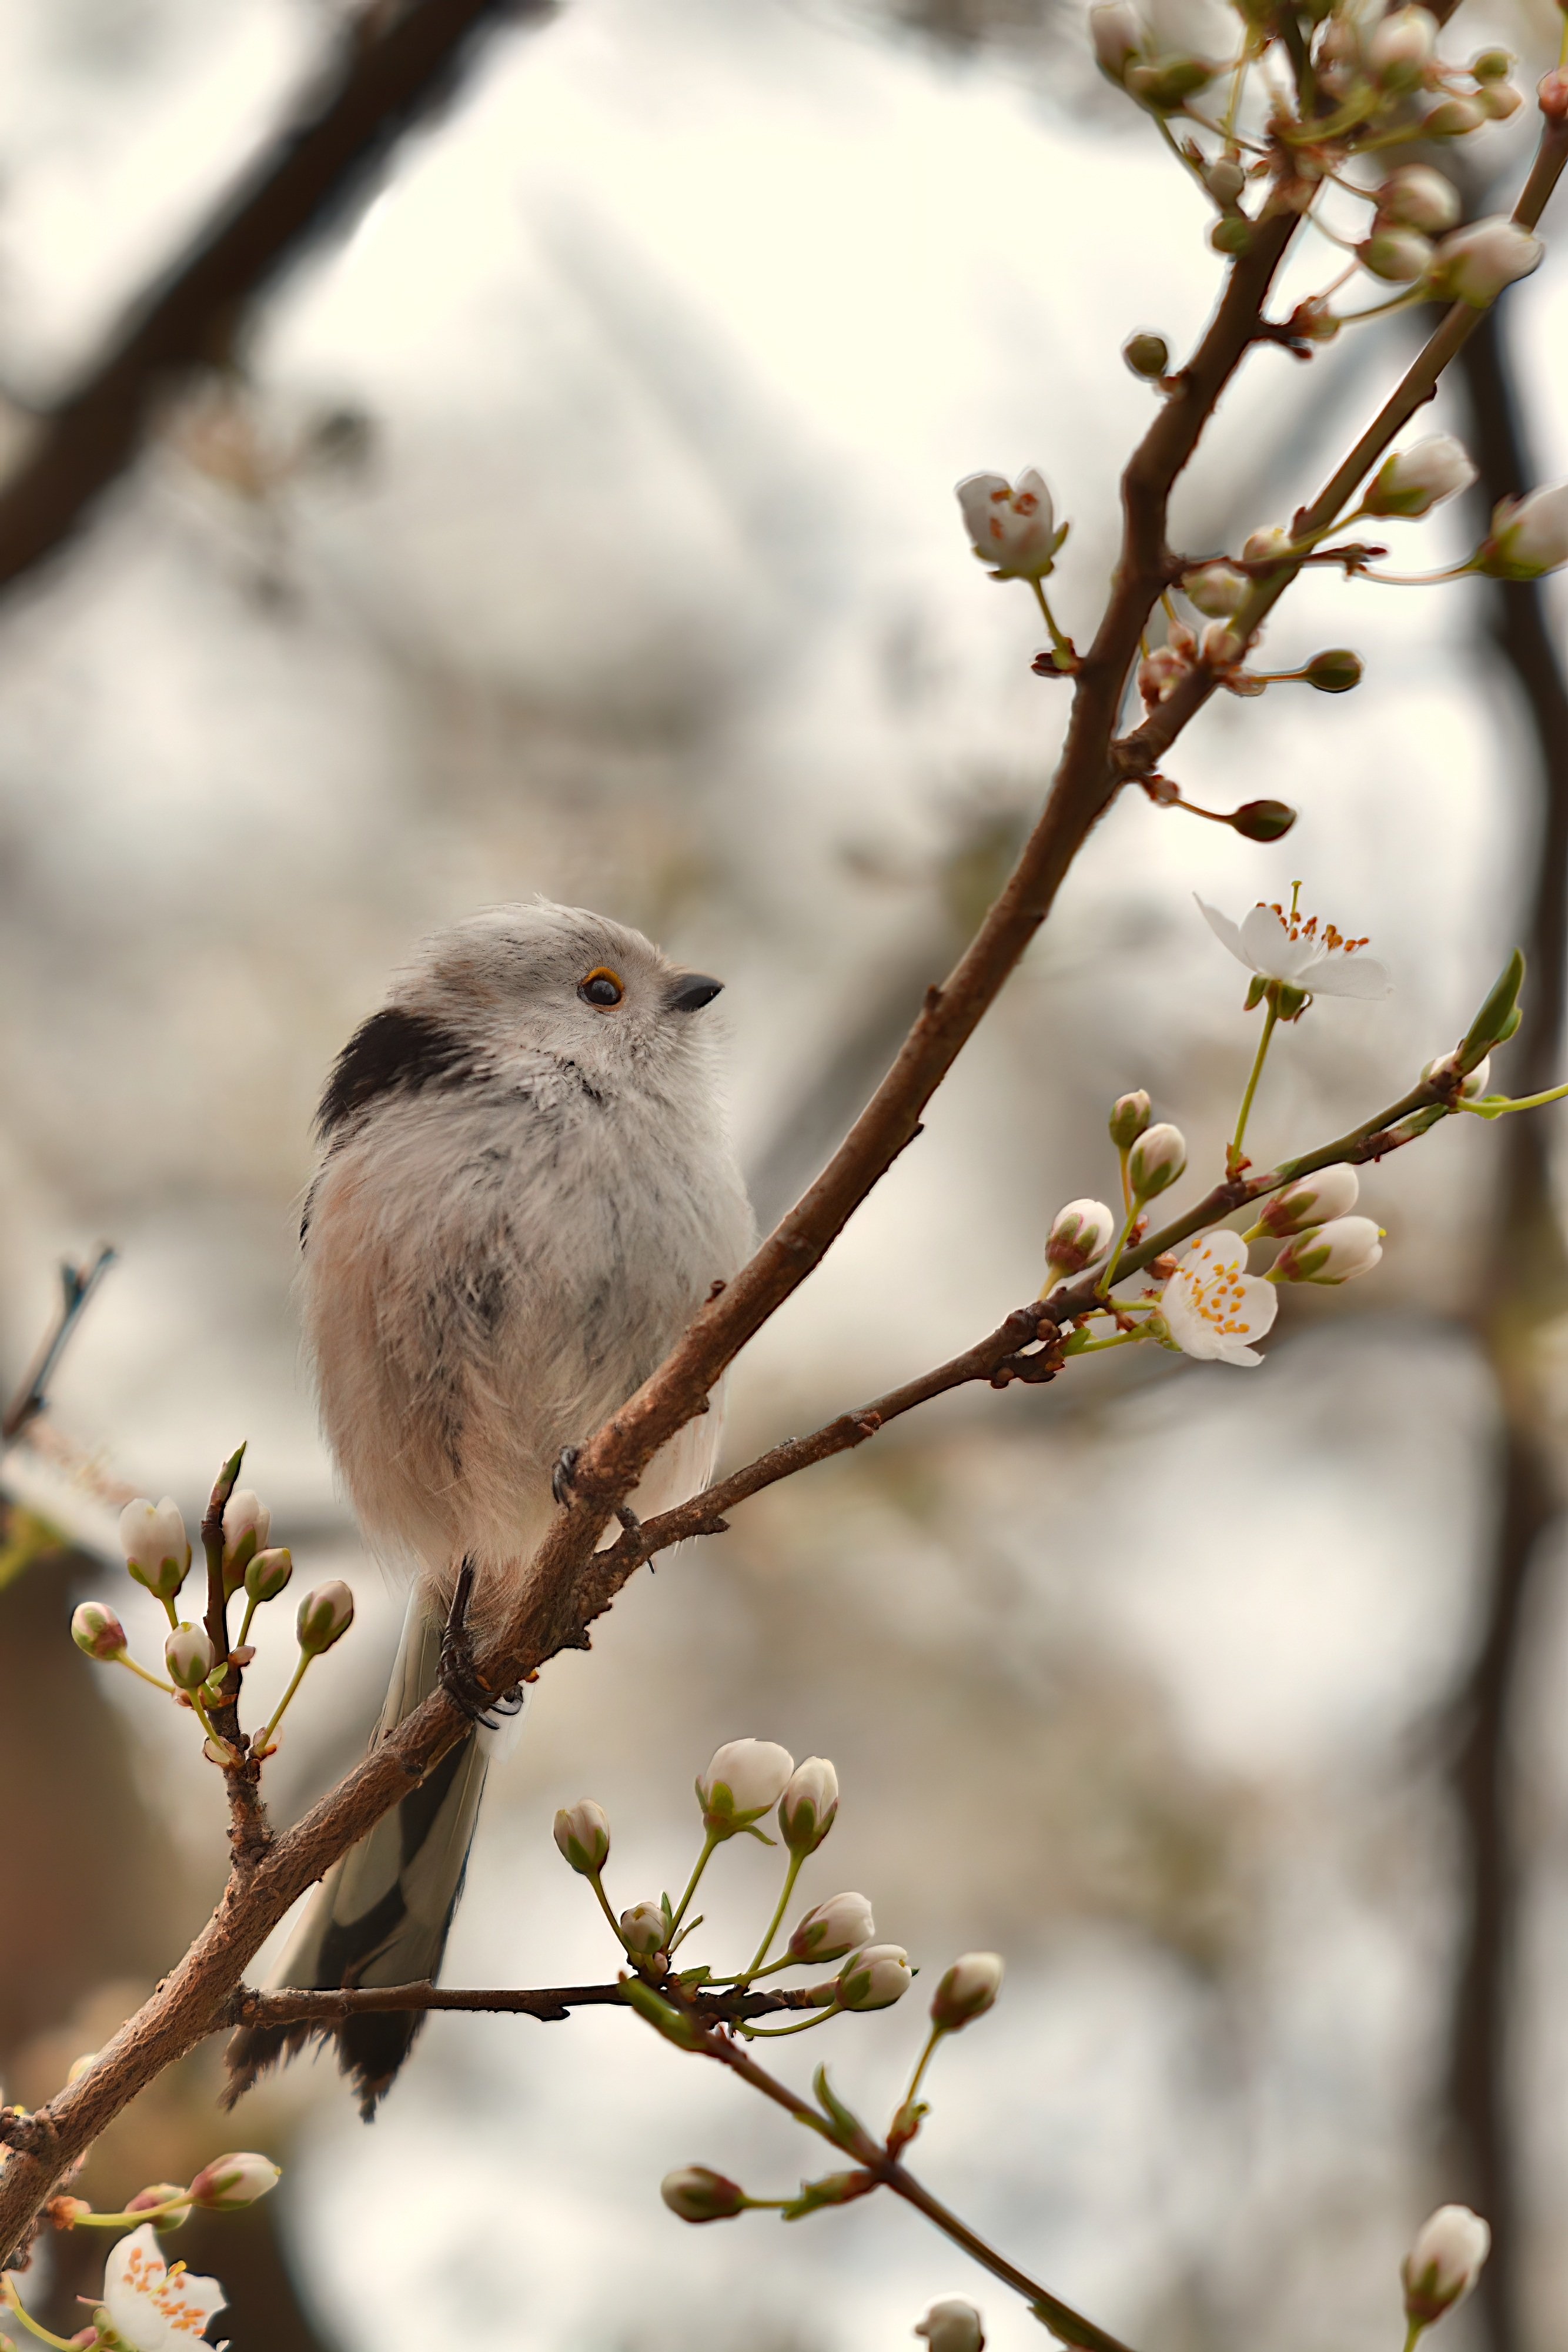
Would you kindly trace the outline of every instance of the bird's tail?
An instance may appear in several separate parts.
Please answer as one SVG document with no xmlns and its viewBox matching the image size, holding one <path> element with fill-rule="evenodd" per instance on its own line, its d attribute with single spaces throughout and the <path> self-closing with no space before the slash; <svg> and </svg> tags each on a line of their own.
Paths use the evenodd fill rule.
<svg viewBox="0 0 1568 2352">
<path fill-rule="evenodd" d="M 490 1742 L 475 1730 L 448 1752 L 432 1772 L 332 1867 L 310 1904 L 273 1979 L 274 1986 L 306 1990 L 389 1986 L 435 1978 L 462 1887 L 486 1770 Z M 226 2052 L 230 2105 L 267 2067 L 299 2051 L 313 2035 L 336 2038 L 340 2068 L 352 2078 L 367 2121 L 395 2076 L 423 2022 L 422 2011 L 358 2014 L 337 2025 L 244 2026 L 235 2032 Z M 435 1687 L 443 1627 L 416 1591 L 411 1601 L 376 1738 L 385 1737 Z"/>
</svg>

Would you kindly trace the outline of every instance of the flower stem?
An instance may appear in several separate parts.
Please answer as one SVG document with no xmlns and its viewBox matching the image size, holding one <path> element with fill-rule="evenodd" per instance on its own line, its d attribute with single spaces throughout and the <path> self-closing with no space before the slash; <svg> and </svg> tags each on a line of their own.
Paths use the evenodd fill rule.
<svg viewBox="0 0 1568 2352">
<path fill-rule="evenodd" d="M 742 1987 L 747 1985 L 765 1962 L 769 1948 L 778 1931 L 806 1856 L 803 1852 L 792 1853 L 781 1893 L 767 1930 L 747 1969 L 735 1981 Z"/>
<path fill-rule="evenodd" d="M 240 1759 L 237 1752 L 214 1727 L 198 1692 L 188 1693 L 192 1706 L 208 1739 L 222 1751 L 224 1759 L 227 1763 L 237 1764 Z"/>
<path fill-rule="evenodd" d="M 1065 672 L 1076 665 L 1076 655 L 1071 644 L 1061 632 L 1052 614 L 1040 578 L 1035 577 L 1030 581 L 1051 637 L 1058 668 Z"/>
<path fill-rule="evenodd" d="M 706 1835 L 704 1846 L 671 1923 L 672 1934 L 680 1925 L 705 1870 L 717 1844 L 723 1841 L 720 1832 L 710 1830 Z"/>
<path fill-rule="evenodd" d="M 1479 551 L 1464 562 L 1444 570 L 1420 575 L 1395 574 L 1368 569 L 1354 572 L 1349 576 L 1375 583 L 1415 587 L 1446 583 L 1465 576 L 1477 568 Z"/>
<path fill-rule="evenodd" d="M 1241 1104 L 1231 1149 L 1234 1155 L 1239 1154 L 1260 1078 L 1279 1017 L 1277 1002 L 1270 1001 L 1256 1055 Z"/>
<path fill-rule="evenodd" d="M 122 1665 L 152 1687 L 171 1696 L 175 1696 L 175 1685 L 157 1676 L 141 1665 L 126 1653 L 121 1652 L 112 1662 Z"/>
<path fill-rule="evenodd" d="M 253 1752 L 260 1754 L 269 1747 L 277 1727 L 298 1689 L 311 1661 L 311 1654 L 302 1652 L 292 1677 L 275 1713 L 256 1742 Z"/>
<path fill-rule="evenodd" d="M 601 1874 L 597 1871 L 587 1874 L 596 1897 L 609 1925 L 618 1942 L 624 1948 L 624 1941 L 618 1920 L 610 1904 L 603 1889 Z"/>
<path fill-rule="evenodd" d="M 1459 1099 L 1452 1106 L 1455 1109 L 1487 1118 L 1494 1118 L 1516 1111 L 1536 1108 L 1563 1098 L 1568 1093 L 1568 1084 L 1521 1098 L 1506 1098 L 1500 1101 L 1488 1100 L 1482 1103 Z"/>
<path fill-rule="evenodd" d="M 9 2274 L 0 2277 L 0 2305 L 13 2312 L 30 2334 L 41 2342 L 57 2348 L 57 2352 L 77 2352 L 70 2340 L 53 2335 L 32 2318 L 22 2303 Z"/>
<path fill-rule="evenodd" d="M 944 2037 L 945 2028 L 934 2024 L 923 2051 L 912 2075 L 903 2104 L 907 2108 L 915 2099 L 930 2061 L 939 2042 Z"/>
<path fill-rule="evenodd" d="M 259 1602 L 256 1596 L 247 1595 L 247 1602 L 235 1647 L 243 1647 L 247 1640 L 253 1618 Z"/>
<path fill-rule="evenodd" d="M 71 2226 L 75 2228 L 92 2227 L 132 2227 L 149 2221 L 155 2221 L 172 2213 L 189 2211 L 191 2201 L 188 2193 L 183 2192 L 153 2206 L 111 2213 L 92 2212 L 77 2216 Z"/>
<path fill-rule="evenodd" d="M 798 2022 L 785 2027 L 768 2028 L 741 2024 L 738 2030 L 748 2038 L 779 2038 L 806 2031 L 823 2022 L 840 2012 L 836 2002 Z"/>
<path fill-rule="evenodd" d="M 1139 1204 L 1133 1195 L 1126 1171 L 1126 1159 L 1124 1154 L 1123 1177 L 1124 1197 L 1127 1202 L 1127 1213 L 1124 1223 L 1097 1286 L 1098 1293 L 1103 1298 L 1108 1295 L 1115 1278 L 1117 1265 L 1127 1244 L 1139 1213 Z"/>
</svg>

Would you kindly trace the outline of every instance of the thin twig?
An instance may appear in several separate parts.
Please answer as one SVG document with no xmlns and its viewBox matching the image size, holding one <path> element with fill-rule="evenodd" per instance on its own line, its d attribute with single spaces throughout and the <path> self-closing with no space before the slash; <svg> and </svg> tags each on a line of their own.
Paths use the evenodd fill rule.
<svg viewBox="0 0 1568 2352">
<path fill-rule="evenodd" d="M 319 1990 L 261 1990 L 242 1987 L 232 1998 L 218 2026 L 278 2026 L 302 2024 L 330 2028 L 357 2014 L 445 2011 L 523 2014 L 550 2022 L 564 2020 L 574 2008 L 626 2006 L 624 1980 L 593 1985 L 529 1990 L 446 1988 L 424 1980 L 399 1986 Z M 761 1990 L 686 1990 L 685 1996 L 698 2015 L 710 2023 L 736 2023 L 763 2015 L 830 2008 L 835 1997 L 831 1986 Z"/>
<path fill-rule="evenodd" d="M 110 1244 L 101 1244 L 90 1263 L 79 1266 L 68 1260 L 60 1265 L 62 1298 L 52 1327 L 0 1421 L 0 1443 L 11 1444 L 47 1409 L 47 1391 L 65 1349 L 94 1291 L 118 1254 Z"/>
</svg>

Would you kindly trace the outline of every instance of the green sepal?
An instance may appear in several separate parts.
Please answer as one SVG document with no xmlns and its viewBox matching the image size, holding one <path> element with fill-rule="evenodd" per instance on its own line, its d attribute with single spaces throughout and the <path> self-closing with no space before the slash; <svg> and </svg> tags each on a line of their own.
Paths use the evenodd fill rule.
<svg viewBox="0 0 1568 2352">
<path fill-rule="evenodd" d="M 1255 1009 L 1264 997 L 1268 985 L 1266 979 L 1260 974 L 1255 974 L 1249 984 L 1244 1004 L 1244 1010 L 1249 1012 Z"/>
<path fill-rule="evenodd" d="M 1504 1042 L 1519 1025 L 1520 1011 L 1518 1001 L 1527 969 L 1522 951 L 1516 949 L 1471 1024 L 1453 1057 L 1461 1072 L 1468 1075 L 1495 1045 Z"/>
<path fill-rule="evenodd" d="M 873 2174 L 862 2170 L 852 2170 L 828 2175 L 815 2181 L 802 2182 L 800 2195 L 781 2208 L 781 2219 L 787 2221 L 799 2220 L 816 2210 L 844 2204 L 871 2192 L 879 2185 Z"/>
<path fill-rule="evenodd" d="M 678 2047 L 691 2052 L 703 2047 L 705 2030 L 696 2021 L 688 2018 L 663 1999 L 640 1978 L 629 1977 L 622 1980 L 623 1998 L 642 2017 Z"/>
<path fill-rule="evenodd" d="M 813 2092 L 821 2106 L 841 2133 L 855 2136 L 863 2140 L 866 2136 L 864 2127 L 857 2117 L 832 2091 L 825 2064 L 819 2066 L 813 2077 Z"/>
</svg>

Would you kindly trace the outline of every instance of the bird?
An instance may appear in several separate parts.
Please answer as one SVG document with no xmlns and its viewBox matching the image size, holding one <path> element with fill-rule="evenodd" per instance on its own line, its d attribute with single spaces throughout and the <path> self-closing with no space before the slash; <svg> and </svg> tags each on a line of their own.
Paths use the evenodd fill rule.
<svg viewBox="0 0 1568 2352">
<path fill-rule="evenodd" d="M 530 1559 L 558 1508 L 573 1451 L 630 1397 L 664 1358 L 706 1297 L 744 1263 L 756 1241 L 752 1210 L 721 1107 L 710 1006 L 723 983 L 674 963 L 639 931 L 589 910 L 538 900 L 474 914 L 428 939 L 331 1066 L 316 1118 L 319 1155 L 300 1220 L 302 1319 L 321 1424 L 364 1538 L 380 1561 L 412 1582 L 405 1623 L 375 1738 L 384 1738 L 442 1681 L 476 1720 L 428 1776 L 331 1868 L 300 1921 L 274 1980 L 297 1989 L 389 1985 L 434 1978 L 459 1897 L 487 1766 L 522 1693 L 495 1705 L 465 1684 L 462 1643 L 491 1633 L 524 1588 Z M 421 2012 L 358 2013 L 331 2030 L 367 2120 L 395 2077 L 423 2021 Z M 655 1457 L 632 1501 L 650 1514 L 699 1491 L 712 1477 L 722 1417 L 716 1402 Z M 266 2067 L 304 2045 L 308 2027 L 242 2027 L 228 2047 L 231 2100 Z"/>
</svg>

